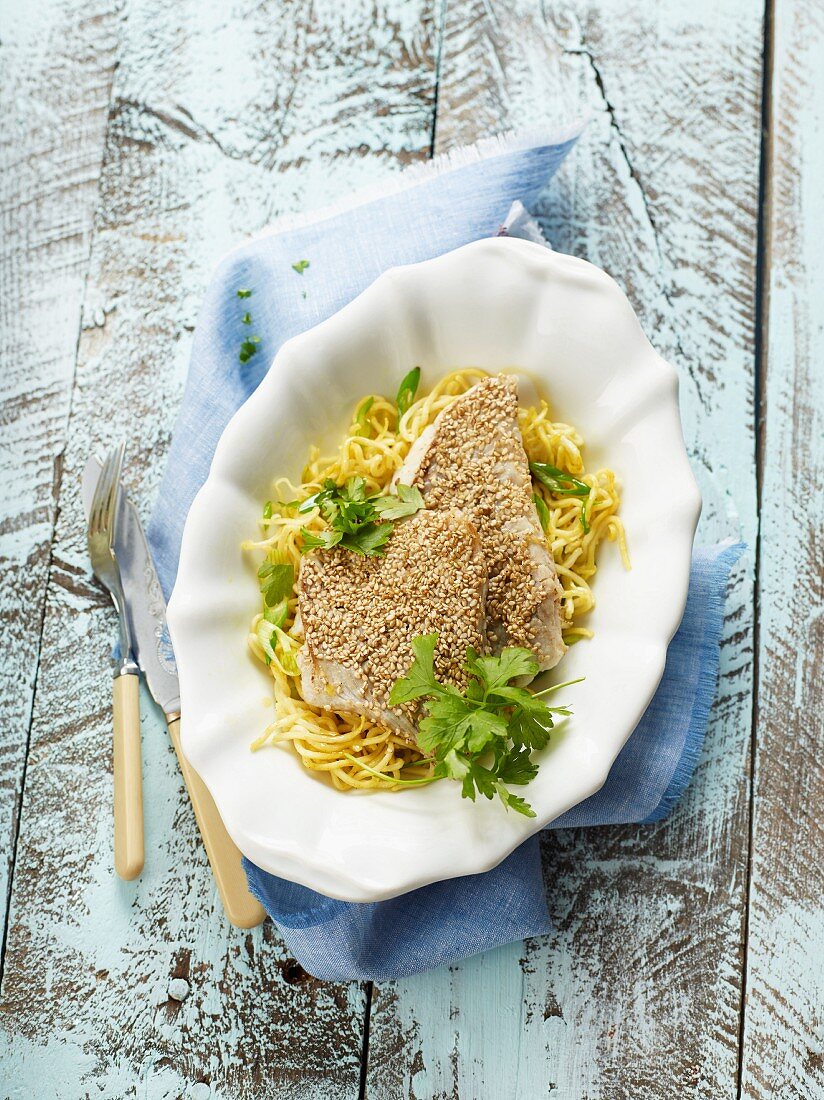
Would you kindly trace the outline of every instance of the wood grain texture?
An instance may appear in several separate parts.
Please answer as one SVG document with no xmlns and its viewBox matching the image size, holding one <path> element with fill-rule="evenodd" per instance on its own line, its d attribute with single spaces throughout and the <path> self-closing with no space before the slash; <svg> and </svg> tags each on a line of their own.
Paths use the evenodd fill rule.
<svg viewBox="0 0 824 1100">
<path fill-rule="evenodd" d="M 2 366 L 0 385 L 0 619 L 4 654 L 0 672 L 0 927 L 4 922 L 17 826 L 53 532 L 97 182 L 102 159 L 109 89 L 114 62 L 113 5 L 106 0 L 61 0 L 23 5 L 3 0 L 0 4 L 0 355 Z"/>
<path fill-rule="evenodd" d="M 699 538 L 707 542 L 731 535 L 755 542 L 756 522 L 754 408 L 754 313 L 759 157 L 761 13 L 751 2 L 646 5 L 608 0 L 576 6 L 524 1 L 514 4 L 452 3 L 447 6 L 436 134 L 438 150 L 505 127 L 594 113 L 587 133 L 553 185 L 545 211 L 548 234 L 557 248 L 598 262 L 624 286 L 655 346 L 679 368 L 685 434 L 705 503 Z M 736 1094 L 748 827 L 748 769 L 752 698 L 753 586 L 746 565 L 737 571 L 729 601 L 722 659 L 723 682 L 696 777 L 674 815 L 662 825 L 547 834 L 543 848 L 550 910 L 558 930 L 553 937 L 510 947 L 428 975 L 375 987 L 370 1031 L 368 1093 L 373 1099 L 500 1096 L 658 1100 L 666 1096 L 715 1100 Z"/>
<path fill-rule="evenodd" d="M 161 717 L 142 696 L 148 865 L 138 882 L 117 882 L 112 869 L 109 651 L 113 613 L 88 573 L 77 484 L 89 446 L 129 438 L 129 478 L 145 516 L 163 464 L 199 302 L 211 267 L 223 249 L 282 213 L 318 205 L 430 152 L 439 23 L 445 10 L 435 140 L 437 151 L 506 128 L 594 112 L 585 138 L 558 178 L 542 214 L 555 247 L 599 262 L 625 287 L 656 347 L 680 369 L 685 433 L 706 502 L 699 538 L 756 537 L 753 343 L 761 28 L 760 3 L 486 0 L 281 3 L 38 0 L 23 7 L 1 0 L 0 351 L 3 359 L 0 536 L 5 661 L 0 684 L 0 905 L 14 852 L 29 719 L 33 716 L 0 1006 L 0 1097 L 333 1098 L 358 1096 L 365 995 L 360 985 L 322 985 L 289 959 L 270 924 L 246 934 L 226 925 Z M 776 4 L 769 214 L 771 237 L 762 455 L 761 614 L 749 944 L 744 958 L 753 640 L 752 580 L 746 565 L 735 574 L 722 655 L 722 686 L 695 781 L 669 822 L 652 827 L 550 833 L 542 846 L 555 934 L 373 990 L 367 1093 L 374 1100 L 557 1096 L 565 1100 L 719 1099 L 741 1093 L 755 1099 L 824 1096 L 824 921 L 821 861 L 821 676 L 822 386 L 824 268 L 821 261 L 822 12 L 815 0 Z M 787 538 L 787 485 L 802 486 Z M 79 354 L 74 351 L 97 208 Z M 787 600 L 787 576 L 798 577 L 798 598 Z M 109 410 L 110 394 L 124 393 L 125 405 Z"/>
<path fill-rule="evenodd" d="M 78 489 L 80 472 L 90 448 L 128 439 L 126 477 L 145 515 L 160 476 L 187 362 L 197 309 L 214 262 L 228 246 L 285 211 L 314 205 L 428 153 L 434 104 L 433 20 L 427 5 L 382 2 L 316 3 L 127 0 L 118 27 L 117 55 L 61 493 L 17 857 L 0 1014 L 0 1095 L 29 1098 L 103 1097 L 344 1098 L 358 1095 L 364 1002 L 362 987 L 316 983 L 287 957 L 270 923 L 249 933 L 232 930 L 224 918 L 162 719 L 142 696 L 147 856 L 145 873 L 133 883 L 118 882 L 112 868 L 110 645 L 114 622 L 106 600 L 89 578 Z"/>
<path fill-rule="evenodd" d="M 824 157 L 824 11 L 820 3 L 796 1 L 776 5 L 773 42 L 772 119 L 767 200 L 769 274 L 766 308 L 762 501 L 760 555 L 760 625 L 758 707 L 755 749 L 753 838 L 742 1077 L 743 1095 L 761 1100 L 824 1096 L 824 853 L 822 735 L 824 731 L 824 420 L 824 262 L 820 245 L 824 228 L 824 192 L 820 183 Z M 787 514 L 788 488 L 800 499 L 790 518 Z"/>
</svg>

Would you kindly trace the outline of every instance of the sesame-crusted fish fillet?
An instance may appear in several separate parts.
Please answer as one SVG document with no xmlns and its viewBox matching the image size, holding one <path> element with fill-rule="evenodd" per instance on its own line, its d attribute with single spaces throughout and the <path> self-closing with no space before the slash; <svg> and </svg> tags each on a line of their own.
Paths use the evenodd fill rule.
<svg viewBox="0 0 824 1100">
<path fill-rule="evenodd" d="M 522 646 L 534 651 L 542 670 L 554 667 L 565 653 L 560 620 L 561 584 L 534 505 L 529 467 L 518 422 L 517 378 L 497 374 L 481 381 L 445 408 L 414 444 L 394 481 L 419 487 L 428 509 L 456 508 L 477 526 L 488 571 L 488 589 L 486 609 L 487 645 L 495 653 L 508 646 Z"/>
<path fill-rule="evenodd" d="M 394 683 L 408 672 L 414 657 L 411 645 L 413 637 L 438 632 L 435 668 L 438 678 L 463 688 L 467 676 L 463 668 L 467 646 L 483 649 L 487 573 L 477 530 L 470 520 L 451 509 L 434 512 L 424 510 L 395 524 L 382 556 L 364 557 L 343 549 L 311 552 L 302 558 L 298 583 L 298 607 L 305 643 L 297 653 L 303 699 L 312 705 L 369 718 L 414 741 L 417 707 L 413 704 L 391 709 L 387 702 Z"/>
</svg>

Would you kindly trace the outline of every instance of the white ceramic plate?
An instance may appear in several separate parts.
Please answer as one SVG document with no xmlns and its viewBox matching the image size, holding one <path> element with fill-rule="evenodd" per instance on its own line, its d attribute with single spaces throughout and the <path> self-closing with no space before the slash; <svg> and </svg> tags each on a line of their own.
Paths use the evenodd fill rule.
<svg viewBox="0 0 824 1100">
<path fill-rule="evenodd" d="M 386 898 L 431 882 L 490 869 L 530 835 L 597 790 L 655 691 L 663 671 L 666 647 L 683 614 L 700 499 L 686 456 L 679 417 L 676 373 L 649 345 L 624 294 L 609 276 L 585 262 L 521 240 L 490 238 L 424 263 L 390 270 L 337 315 L 284 345 L 259 389 L 233 417 L 218 445 L 209 476 L 191 508 L 185 528 L 179 572 L 168 615 L 180 675 L 183 749 L 205 781 L 237 846 L 261 868 L 338 898 L 364 902 Z M 547 396 L 557 418 L 573 423 L 585 435 L 587 468 L 608 463 L 623 480 L 622 514 L 634 568 L 624 571 L 616 546 L 603 545 L 595 585 L 594 639 L 571 648 L 554 675 L 564 680 L 586 675 L 585 682 L 562 692 L 575 714 L 543 755 L 539 775 L 525 793 L 538 814 L 534 821 L 509 812 L 496 802 L 461 800 L 458 786 L 448 781 L 399 793 L 341 793 L 303 768 L 287 746 L 250 752 L 249 745 L 273 716 L 269 673 L 246 651 L 248 623 L 260 604 L 255 558 L 239 549 L 243 539 L 253 537 L 274 476 L 300 474 L 310 442 L 333 444 L 343 431 L 353 402 L 367 392 L 395 393 L 400 378 L 415 364 L 422 366 L 422 393 L 450 370 L 471 366 L 523 374 L 522 401 L 532 378 Z"/>
</svg>

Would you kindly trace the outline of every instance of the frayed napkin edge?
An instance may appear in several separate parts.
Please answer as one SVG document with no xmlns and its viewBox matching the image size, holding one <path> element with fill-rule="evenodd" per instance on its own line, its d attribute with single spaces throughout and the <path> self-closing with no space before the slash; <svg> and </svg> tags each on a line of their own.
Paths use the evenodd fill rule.
<svg viewBox="0 0 824 1100">
<path fill-rule="evenodd" d="M 589 123 L 593 113 L 589 112 L 563 127 L 552 129 L 547 126 L 537 126 L 521 130 L 509 130 L 483 138 L 472 144 L 460 146 L 415 164 L 410 165 L 378 182 L 357 190 L 329 205 L 304 212 L 297 212 L 280 216 L 268 226 L 238 243 L 224 258 L 252 242 L 285 232 L 322 223 L 351 210 L 414 188 L 450 171 L 520 151 L 573 144 Z"/>
<path fill-rule="evenodd" d="M 714 565 L 725 569 L 727 573 L 726 582 L 709 595 L 710 606 L 700 649 L 710 655 L 703 664 L 695 694 L 701 702 L 694 709 L 681 756 L 668 786 L 655 809 L 639 823 L 646 824 L 659 822 L 669 815 L 684 793 L 691 780 L 701 755 L 710 714 L 718 692 L 720 661 L 720 643 L 723 630 L 730 572 L 746 550 L 747 542 L 731 542 L 719 554 Z"/>
</svg>

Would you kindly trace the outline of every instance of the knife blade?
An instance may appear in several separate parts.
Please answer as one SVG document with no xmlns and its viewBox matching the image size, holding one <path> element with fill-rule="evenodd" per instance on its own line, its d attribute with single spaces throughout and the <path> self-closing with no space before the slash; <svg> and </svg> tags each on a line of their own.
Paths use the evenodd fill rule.
<svg viewBox="0 0 824 1100">
<path fill-rule="evenodd" d="M 180 714 L 180 696 L 177 669 L 166 620 L 166 606 L 154 564 L 136 508 L 124 491 L 120 495 L 120 511 L 118 517 L 117 553 L 124 593 L 129 609 L 135 655 L 151 694 L 170 721 Z M 81 494 L 87 520 L 101 464 L 94 455 L 88 461 L 82 475 Z"/>
</svg>

